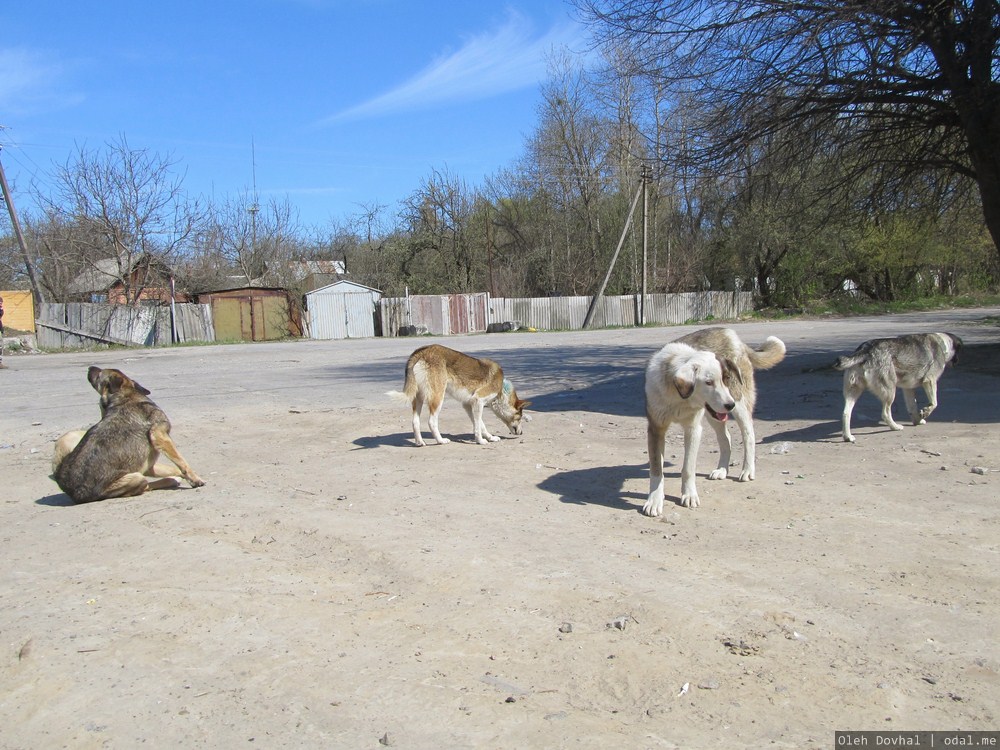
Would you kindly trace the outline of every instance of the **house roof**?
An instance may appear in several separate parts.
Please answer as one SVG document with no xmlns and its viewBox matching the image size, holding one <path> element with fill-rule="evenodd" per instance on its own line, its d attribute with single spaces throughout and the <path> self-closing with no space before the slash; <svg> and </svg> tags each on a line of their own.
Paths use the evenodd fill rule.
<svg viewBox="0 0 1000 750">
<path fill-rule="evenodd" d="M 257 291 L 264 292 L 275 292 L 288 294 L 288 290 L 284 287 L 264 286 L 253 284 L 245 284 L 237 286 L 212 289 L 199 292 L 197 296 L 205 296 L 240 291 L 246 291 L 253 292 Z"/>
<path fill-rule="evenodd" d="M 98 260 L 85 269 L 67 285 L 68 291 L 75 293 L 101 292 L 106 291 L 119 279 L 119 267 L 116 259 L 110 258 Z"/>
<path fill-rule="evenodd" d="M 298 281 L 312 274 L 322 274 L 327 275 L 331 274 L 341 276 L 346 275 L 347 271 L 344 261 L 340 260 L 298 260 L 289 262 L 289 268 Z"/>
<path fill-rule="evenodd" d="M 117 258 L 103 258 L 92 262 L 75 278 L 68 284 L 67 289 L 70 293 L 82 294 L 107 291 L 117 282 L 121 280 L 120 264 Z M 154 266 L 165 273 L 169 273 L 169 269 L 161 262 L 147 255 L 140 255 L 132 264 L 130 271 L 142 265 L 148 261 L 150 266 Z"/>
</svg>

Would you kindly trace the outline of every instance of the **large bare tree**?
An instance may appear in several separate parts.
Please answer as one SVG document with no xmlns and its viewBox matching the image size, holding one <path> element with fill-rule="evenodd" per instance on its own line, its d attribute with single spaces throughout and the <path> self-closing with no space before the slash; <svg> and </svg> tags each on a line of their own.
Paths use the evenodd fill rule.
<svg viewBox="0 0 1000 750">
<path fill-rule="evenodd" d="M 928 169 L 943 169 L 972 178 L 979 189 L 985 221 L 1000 257 L 1000 101 L 997 54 L 1000 47 L 1000 1 L 987 0 L 573 0 L 594 26 L 601 42 L 627 51 L 637 70 L 671 86 L 674 92 L 692 97 L 706 116 L 701 156 L 710 163 L 742 152 L 757 139 L 808 121 L 837 126 L 837 132 L 866 155 L 856 165 L 896 179 Z"/>
<path fill-rule="evenodd" d="M 258 285 L 268 282 L 279 284 L 287 280 L 282 277 L 282 271 L 290 257 L 299 228 L 297 211 L 286 198 L 270 200 L 263 205 L 249 191 L 244 191 L 213 209 L 208 231 L 208 243 L 216 253 L 228 263 L 241 284 Z"/>
<path fill-rule="evenodd" d="M 116 141 L 107 143 L 104 149 L 93 149 L 82 146 L 53 175 L 54 186 L 51 193 L 37 196 L 44 215 L 43 267 L 53 269 L 68 267 L 80 270 L 91 268 L 107 279 L 117 279 L 128 303 L 139 304 L 148 275 L 134 272 L 140 267 L 154 265 L 170 269 L 187 250 L 189 241 L 199 228 L 201 213 L 197 202 L 190 200 L 182 188 L 183 178 L 174 172 L 175 163 L 171 159 L 145 149 L 131 147 L 124 135 Z M 47 278 L 44 283 L 54 293 L 64 286 Z"/>
</svg>

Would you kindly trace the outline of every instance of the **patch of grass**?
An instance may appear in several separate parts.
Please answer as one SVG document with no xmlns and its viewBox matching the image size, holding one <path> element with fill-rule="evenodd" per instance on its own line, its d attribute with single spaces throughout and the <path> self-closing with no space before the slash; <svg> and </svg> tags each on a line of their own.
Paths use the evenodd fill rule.
<svg viewBox="0 0 1000 750">
<path fill-rule="evenodd" d="M 854 316 L 926 311 L 953 308 L 987 307 L 1000 305 L 1000 296 L 992 294 L 968 294 L 954 297 L 944 296 L 936 296 L 911 300 L 885 302 L 843 297 L 810 301 L 800 308 L 767 308 L 755 311 L 754 317 L 769 319 L 778 319 L 796 317 L 801 315 L 814 316 L 827 316 L 831 315 Z"/>
</svg>

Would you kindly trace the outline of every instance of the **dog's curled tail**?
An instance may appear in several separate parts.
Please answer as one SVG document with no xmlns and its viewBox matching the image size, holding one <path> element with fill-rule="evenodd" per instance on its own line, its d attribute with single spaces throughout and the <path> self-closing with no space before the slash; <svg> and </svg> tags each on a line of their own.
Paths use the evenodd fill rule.
<svg viewBox="0 0 1000 750">
<path fill-rule="evenodd" d="M 857 353 L 851 355 L 838 357 L 831 366 L 834 370 L 842 371 L 859 364 L 865 361 L 867 357 L 867 351 L 859 354 Z"/>
<path fill-rule="evenodd" d="M 759 349 L 755 350 L 748 347 L 747 354 L 752 364 L 755 369 L 768 369 L 779 363 L 785 358 L 786 348 L 782 340 L 774 336 L 769 336 Z"/>
</svg>

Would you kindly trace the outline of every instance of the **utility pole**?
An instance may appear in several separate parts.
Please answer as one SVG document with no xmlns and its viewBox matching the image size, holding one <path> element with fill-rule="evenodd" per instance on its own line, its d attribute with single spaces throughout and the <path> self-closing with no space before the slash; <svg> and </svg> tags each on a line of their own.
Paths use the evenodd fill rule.
<svg viewBox="0 0 1000 750">
<path fill-rule="evenodd" d="M 647 279 L 648 235 L 648 185 L 650 178 L 650 168 L 644 164 L 641 169 L 641 178 L 643 202 L 643 219 L 642 252 L 641 297 L 640 303 L 639 325 L 643 327 L 646 323 Z"/>
<path fill-rule="evenodd" d="M 644 182 L 637 191 L 631 204 L 619 241 L 609 265 L 607 272 L 597 292 L 593 298 L 586 314 L 582 327 L 583 329 L 587 329 L 590 325 L 598 304 L 603 295 L 631 225 L 634 212 L 641 196 L 643 195 L 645 184 Z"/>
<path fill-rule="evenodd" d="M 496 297 L 496 291 L 494 279 L 493 256 L 493 246 L 491 204 L 487 203 L 485 214 L 486 218 L 486 230 L 487 250 L 488 272 L 490 292 L 490 298 Z"/>
<path fill-rule="evenodd" d="M 46 301 L 42 290 L 37 281 L 18 218 L 10 192 L 2 162 L 0 162 L 0 189 L 8 211 L 13 229 L 19 245 L 32 289 L 36 299 L 41 303 Z"/>
</svg>

